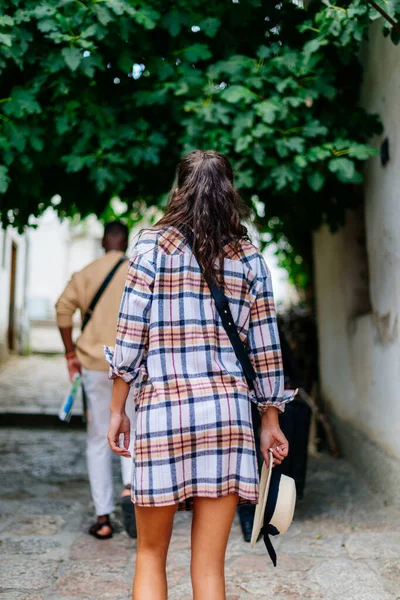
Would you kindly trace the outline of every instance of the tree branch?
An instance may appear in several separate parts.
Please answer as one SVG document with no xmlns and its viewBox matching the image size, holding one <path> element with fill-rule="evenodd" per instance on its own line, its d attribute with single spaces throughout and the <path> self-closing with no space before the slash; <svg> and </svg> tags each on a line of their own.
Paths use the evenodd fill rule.
<svg viewBox="0 0 400 600">
<path fill-rule="evenodd" d="M 368 0 L 368 1 L 389 23 L 399 32 L 400 32 L 400 25 L 387 13 L 373 0 Z"/>
</svg>

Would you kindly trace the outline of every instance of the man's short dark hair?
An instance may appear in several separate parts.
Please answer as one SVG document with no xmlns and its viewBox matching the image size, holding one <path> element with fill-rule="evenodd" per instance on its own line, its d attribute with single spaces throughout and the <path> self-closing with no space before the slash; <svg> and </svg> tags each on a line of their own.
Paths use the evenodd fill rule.
<svg viewBox="0 0 400 600">
<path fill-rule="evenodd" d="M 127 226 L 120 221 L 111 221 L 105 225 L 104 232 L 104 237 L 109 235 L 113 237 L 114 236 L 119 235 L 128 241 L 129 234 L 129 230 Z"/>
</svg>

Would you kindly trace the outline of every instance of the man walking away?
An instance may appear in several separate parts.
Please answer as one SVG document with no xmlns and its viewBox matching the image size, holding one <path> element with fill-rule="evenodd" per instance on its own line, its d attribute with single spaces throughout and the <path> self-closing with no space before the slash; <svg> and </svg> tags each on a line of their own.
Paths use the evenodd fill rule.
<svg viewBox="0 0 400 600">
<path fill-rule="evenodd" d="M 87 443 L 87 459 L 91 493 L 96 510 L 97 522 L 90 528 L 89 533 L 99 539 L 109 539 L 112 535 L 113 531 L 110 521 L 110 515 L 114 509 L 112 473 L 112 455 L 107 439 L 109 420 L 109 410 L 112 393 L 112 383 L 108 378 L 108 364 L 104 358 L 103 345 L 114 345 L 116 332 L 116 324 L 129 263 L 124 256 L 128 245 L 128 228 L 120 222 L 114 221 L 106 224 L 102 245 L 106 254 L 74 274 L 56 303 L 57 321 L 65 348 L 68 371 L 72 382 L 77 373 L 81 373 L 88 412 Z M 121 497 L 121 504 L 123 511 L 126 530 L 131 537 L 136 537 L 136 527 L 133 507 L 130 498 L 132 459 L 121 457 L 122 476 L 124 487 Z M 78 308 L 81 312 L 82 324 L 82 333 L 74 346 L 72 338 L 73 315 Z M 131 422 L 134 430 L 134 409 L 132 396 L 128 401 Z M 132 454 L 132 440 L 130 450 Z"/>
</svg>

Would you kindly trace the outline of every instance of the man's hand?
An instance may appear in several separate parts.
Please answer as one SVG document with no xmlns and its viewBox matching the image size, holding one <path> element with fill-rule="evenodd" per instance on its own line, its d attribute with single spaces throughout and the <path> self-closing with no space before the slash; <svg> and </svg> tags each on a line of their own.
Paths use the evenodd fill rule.
<svg viewBox="0 0 400 600">
<path fill-rule="evenodd" d="M 73 382 L 75 378 L 76 374 L 82 375 L 81 374 L 81 365 L 78 360 L 76 356 L 72 356 L 68 358 L 67 359 L 67 366 L 69 374 L 70 381 Z"/>
<path fill-rule="evenodd" d="M 108 436 L 107 437 L 111 450 L 115 453 L 125 457 L 132 457 L 129 451 L 131 426 L 129 417 L 125 413 L 111 413 Z M 120 448 L 120 436 L 123 435 L 123 446 Z"/>
<path fill-rule="evenodd" d="M 70 381 L 73 382 L 75 377 L 77 374 L 81 375 L 81 366 L 76 356 L 75 351 L 75 346 L 72 339 L 72 326 L 67 327 L 60 327 L 59 329 L 63 342 L 65 349 L 65 357 L 67 361 L 67 366 L 69 374 Z"/>
</svg>

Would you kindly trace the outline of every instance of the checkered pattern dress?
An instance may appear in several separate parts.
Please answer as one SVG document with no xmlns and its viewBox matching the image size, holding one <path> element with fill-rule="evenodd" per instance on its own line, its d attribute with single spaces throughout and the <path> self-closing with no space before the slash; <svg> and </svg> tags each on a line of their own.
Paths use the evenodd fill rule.
<svg viewBox="0 0 400 600">
<path fill-rule="evenodd" d="M 226 294 L 243 342 L 247 342 L 258 378 L 256 382 L 256 396 L 251 397 L 240 365 L 218 315 L 212 297 L 195 258 L 180 231 L 172 227 L 144 233 L 136 245 L 129 269 L 119 315 L 115 348 L 105 348 L 105 355 L 110 364 L 110 378 L 121 377 L 131 385 L 137 385 L 136 401 L 137 419 L 132 494 L 133 502 L 142 506 L 187 505 L 196 496 L 213 498 L 235 493 L 244 501 L 256 503 L 258 498 L 258 474 L 251 417 L 251 401 L 255 401 L 262 413 L 270 404 L 282 409 L 291 396 L 283 390 L 283 373 L 270 274 L 262 256 L 252 244 L 243 241 L 239 255 L 229 246 L 225 247 L 224 272 Z"/>
</svg>

